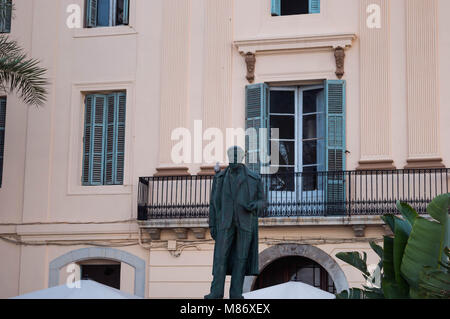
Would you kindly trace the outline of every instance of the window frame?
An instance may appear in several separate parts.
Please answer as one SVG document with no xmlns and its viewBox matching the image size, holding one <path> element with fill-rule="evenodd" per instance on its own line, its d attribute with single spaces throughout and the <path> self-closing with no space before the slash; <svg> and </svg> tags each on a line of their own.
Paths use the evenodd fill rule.
<svg viewBox="0 0 450 319">
<path fill-rule="evenodd" d="M 85 0 L 84 28 L 92 29 L 101 28 L 115 27 L 126 26 L 130 25 L 130 0 L 124 0 L 124 10 L 126 10 L 126 18 L 123 19 L 124 22 L 121 24 L 117 24 L 117 10 L 118 0 L 108 0 L 109 2 L 108 25 L 104 25 L 100 26 L 98 24 L 98 0 L 94 0 L 97 1 L 97 6 L 95 12 L 96 12 L 95 25 L 96 26 L 92 25 L 91 17 L 90 4 L 92 0 Z"/>
<path fill-rule="evenodd" d="M 113 90 L 111 91 L 90 92 L 85 94 L 83 99 L 84 103 L 84 121 L 83 119 L 82 158 L 81 183 L 83 187 L 102 187 L 125 186 L 125 171 L 126 167 L 125 158 L 127 153 L 126 149 L 127 139 L 127 90 Z M 97 183 L 92 180 L 91 172 L 93 169 L 92 157 L 96 154 L 93 154 L 93 132 L 95 129 L 95 123 L 93 123 L 91 117 L 90 128 L 89 155 L 88 174 L 87 181 L 85 176 L 86 154 L 86 141 L 87 123 L 88 97 L 93 98 L 92 104 L 95 105 L 96 98 L 104 98 L 104 106 L 102 124 L 101 123 L 103 133 L 102 140 L 102 154 L 101 181 Z M 108 181 L 107 173 L 108 157 L 108 142 L 109 138 L 108 133 L 108 127 L 110 124 L 108 121 L 108 99 L 114 95 L 113 135 L 112 139 L 113 143 L 113 149 L 111 175 L 111 181 Z M 123 128 L 123 143 L 124 151 L 117 151 L 119 128 L 122 124 Z M 124 122 L 119 122 L 120 101 L 121 96 L 125 98 L 124 113 Z M 121 152 L 122 160 L 122 167 L 117 166 L 117 157 Z M 122 169 L 122 180 L 118 184 L 117 176 L 117 172 Z M 95 110 L 91 108 L 91 114 L 94 114 Z"/>
<path fill-rule="evenodd" d="M 273 17 L 290 16 L 308 15 L 315 14 L 320 14 L 322 10 L 322 7 L 321 0 L 307 0 L 308 2 L 308 12 L 306 13 L 284 14 L 282 14 L 282 1 L 284 0 L 271 0 L 271 16 Z"/>
</svg>

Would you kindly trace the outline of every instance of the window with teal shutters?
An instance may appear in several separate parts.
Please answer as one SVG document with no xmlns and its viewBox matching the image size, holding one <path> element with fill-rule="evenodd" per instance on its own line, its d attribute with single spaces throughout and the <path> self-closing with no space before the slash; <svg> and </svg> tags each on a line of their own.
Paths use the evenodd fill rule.
<svg viewBox="0 0 450 319">
<path fill-rule="evenodd" d="M 12 0 L 0 0 L 0 33 L 10 33 L 11 31 L 12 11 Z"/>
<path fill-rule="evenodd" d="M 6 104 L 7 100 L 6 97 L 0 97 L 0 187 L 2 186 L 3 168 L 4 149 L 5 135 L 6 110 Z"/>
<path fill-rule="evenodd" d="M 246 158 L 246 162 L 249 168 L 257 173 L 261 173 L 261 162 L 259 156 L 260 150 L 267 150 L 267 145 L 261 145 L 260 136 L 260 128 L 268 128 L 268 106 L 269 86 L 266 84 L 262 83 L 260 84 L 248 85 L 246 88 L 246 130 L 252 129 L 252 128 L 256 130 L 256 136 L 246 136 L 246 149 L 247 153 Z"/>
<path fill-rule="evenodd" d="M 320 13 L 320 0 L 271 0 L 271 12 L 272 16 L 298 15 L 299 14 L 315 14 Z"/>
<path fill-rule="evenodd" d="M 120 93 L 102 94 L 92 94 L 86 96 L 86 108 L 84 142 L 83 171 L 82 183 L 86 186 L 115 185 L 119 185 L 123 184 L 124 159 L 125 143 L 125 122 L 126 94 L 121 92 Z"/>
<path fill-rule="evenodd" d="M 129 25 L 129 14 L 130 0 L 86 0 L 86 27 L 90 28 L 123 25 Z"/>
<path fill-rule="evenodd" d="M 346 168 L 345 154 L 346 148 L 345 123 L 346 113 L 345 108 L 346 82 L 342 80 L 329 80 L 325 82 L 327 119 L 326 126 L 327 131 L 326 152 L 326 163 L 328 174 L 326 187 L 327 213 L 330 215 L 341 215 L 345 213 L 345 177 L 344 172 Z"/>
</svg>

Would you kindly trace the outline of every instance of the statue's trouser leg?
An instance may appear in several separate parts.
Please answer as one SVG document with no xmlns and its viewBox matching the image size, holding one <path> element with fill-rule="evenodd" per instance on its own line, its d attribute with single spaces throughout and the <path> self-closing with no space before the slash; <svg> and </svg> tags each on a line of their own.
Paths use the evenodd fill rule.
<svg viewBox="0 0 450 319">
<path fill-rule="evenodd" d="M 230 299 L 242 299 L 243 286 L 247 264 L 250 245 L 252 238 L 252 234 L 243 230 L 237 230 L 237 244 L 236 248 L 238 253 L 237 254 L 237 259 L 234 264 L 232 274 L 230 290 Z"/>
<path fill-rule="evenodd" d="M 219 299 L 223 298 L 224 292 L 224 288 L 227 270 L 227 261 L 230 254 L 231 249 L 235 232 L 236 231 L 234 227 L 227 230 L 219 231 L 217 235 L 215 252 L 214 261 L 214 275 L 213 281 L 211 285 L 211 292 L 210 296 L 214 298 Z"/>
</svg>

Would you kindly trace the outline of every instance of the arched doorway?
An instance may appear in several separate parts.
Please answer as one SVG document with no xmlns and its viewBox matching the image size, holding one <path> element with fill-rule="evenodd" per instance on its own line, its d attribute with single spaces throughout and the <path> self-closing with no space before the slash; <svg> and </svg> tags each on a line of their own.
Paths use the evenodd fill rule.
<svg viewBox="0 0 450 319">
<path fill-rule="evenodd" d="M 336 292 L 336 287 L 331 277 L 328 273 L 322 266 L 310 259 L 299 256 L 291 256 L 287 257 L 283 257 L 276 260 L 266 267 L 256 279 L 252 290 L 257 290 L 292 281 L 302 282 L 322 290 L 335 294 Z"/>
<path fill-rule="evenodd" d="M 276 245 L 266 249 L 259 254 L 259 263 L 260 275 L 263 274 L 267 267 L 274 263 L 278 260 L 289 257 L 304 257 L 303 261 L 310 261 L 314 262 L 315 268 L 318 264 L 326 272 L 335 286 L 337 294 L 349 289 L 348 281 L 343 271 L 337 263 L 335 259 L 319 248 L 311 245 L 291 244 L 282 244 L 280 245 Z M 258 277 L 249 276 L 245 279 L 243 288 L 244 293 L 254 290 L 257 284 Z M 303 267 L 297 267 L 301 270 Z M 297 275 L 298 280 L 299 275 Z"/>
</svg>

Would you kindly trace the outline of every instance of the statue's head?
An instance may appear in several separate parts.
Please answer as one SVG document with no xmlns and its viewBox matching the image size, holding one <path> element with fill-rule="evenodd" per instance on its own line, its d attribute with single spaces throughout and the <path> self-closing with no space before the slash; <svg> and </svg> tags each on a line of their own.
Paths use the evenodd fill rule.
<svg viewBox="0 0 450 319">
<path fill-rule="evenodd" d="M 229 160 L 230 166 L 230 168 L 235 168 L 240 164 L 243 162 L 245 156 L 245 152 L 241 147 L 237 146 L 232 146 L 234 147 L 229 148 L 227 152 Z"/>
</svg>

